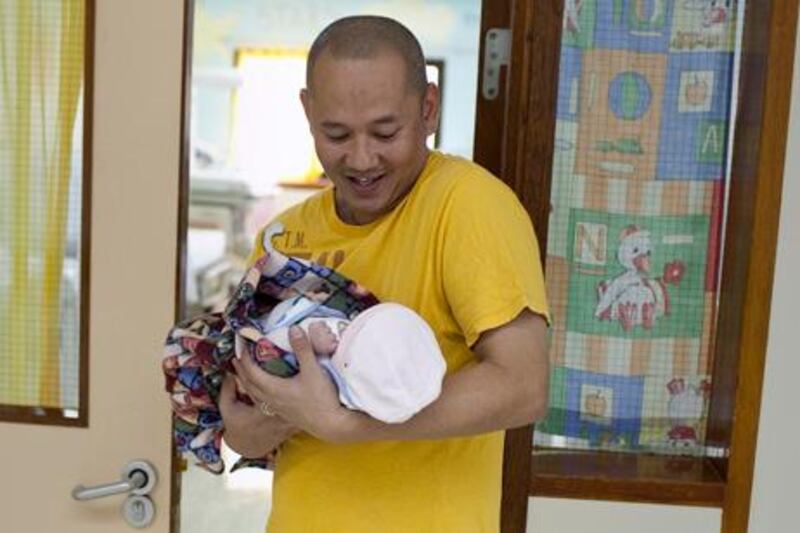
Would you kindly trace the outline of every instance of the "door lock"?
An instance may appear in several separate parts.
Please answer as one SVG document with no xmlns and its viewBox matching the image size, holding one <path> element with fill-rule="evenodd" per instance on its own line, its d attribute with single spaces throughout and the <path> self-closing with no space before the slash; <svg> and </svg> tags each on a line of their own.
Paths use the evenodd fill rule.
<svg viewBox="0 0 800 533">
<path fill-rule="evenodd" d="M 130 526 L 139 529 L 145 528 L 153 522 L 155 514 L 155 506 L 149 496 L 135 495 L 129 495 L 124 502 L 121 510 L 123 518 Z"/>
</svg>

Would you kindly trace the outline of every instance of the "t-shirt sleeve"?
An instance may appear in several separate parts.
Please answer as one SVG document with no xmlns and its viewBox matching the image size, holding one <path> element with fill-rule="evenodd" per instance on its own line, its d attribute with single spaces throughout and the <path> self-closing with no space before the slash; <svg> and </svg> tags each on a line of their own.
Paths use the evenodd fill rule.
<svg viewBox="0 0 800 533">
<path fill-rule="evenodd" d="M 253 246 L 249 256 L 247 262 L 248 267 L 252 266 L 258 259 L 264 255 L 265 249 L 263 243 L 263 237 L 265 229 L 268 225 L 264 225 L 258 232 L 255 238 Z"/>
<path fill-rule="evenodd" d="M 446 297 L 468 345 L 472 346 L 483 332 L 507 324 L 527 308 L 549 320 L 549 315 L 539 249 L 530 218 L 513 191 L 497 179 L 466 177 L 454 189 L 446 205 L 443 239 L 442 275 Z"/>
</svg>

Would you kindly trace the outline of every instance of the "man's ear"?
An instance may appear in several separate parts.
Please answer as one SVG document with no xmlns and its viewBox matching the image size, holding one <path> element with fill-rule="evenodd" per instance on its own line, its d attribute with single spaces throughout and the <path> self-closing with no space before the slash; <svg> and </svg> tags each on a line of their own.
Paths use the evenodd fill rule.
<svg viewBox="0 0 800 533">
<path fill-rule="evenodd" d="M 440 112 L 440 95 L 438 86 L 433 83 L 428 83 L 423 98 L 423 105 L 422 109 L 426 135 L 430 135 L 436 132 L 439 126 Z"/>
</svg>

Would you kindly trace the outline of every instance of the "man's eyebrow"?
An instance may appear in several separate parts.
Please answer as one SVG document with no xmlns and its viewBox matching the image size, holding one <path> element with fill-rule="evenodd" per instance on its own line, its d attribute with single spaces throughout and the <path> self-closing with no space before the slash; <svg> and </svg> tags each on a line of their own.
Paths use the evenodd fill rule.
<svg viewBox="0 0 800 533">
<path fill-rule="evenodd" d="M 390 124 L 398 122 L 398 118 L 394 115 L 387 115 L 382 117 L 381 117 L 373 121 L 372 124 L 379 125 L 386 124 Z"/>
<path fill-rule="evenodd" d="M 392 114 L 393 115 L 386 115 L 372 121 L 371 124 L 376 125 L 393 124 L 398 122 L 397 116 Z M 347 129 L 346 125 L 338 122 L 332 121 L 323 121 L 320 126 L 325 129 Z"/>
<path fill-rule="evenodd" d="M 326 129 L 335 129 L 339 128 L 346 129 L 345 125 L 337 122 L 329 121 L 323 121 L 321 124 L 322 127 Z"/>
</svg>

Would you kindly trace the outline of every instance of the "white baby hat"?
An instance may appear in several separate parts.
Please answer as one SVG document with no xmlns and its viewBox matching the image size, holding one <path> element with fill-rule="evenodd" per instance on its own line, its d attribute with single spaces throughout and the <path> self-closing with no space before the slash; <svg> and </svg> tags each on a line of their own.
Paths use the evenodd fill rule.
<svg viewBox="0 0 800 533">
<path fill-rule="evenodd" d="M 433 332 L 424 319 L 408 307 L 393 303 L 381 303 L 361 312 L 344 331 L 336 353 L 331 360 L 332 365 L 346 386 L 340 388 L 340 400 L 346 407 L 363 411 L 376 419 L 389 423 L 397 423 L 405 421 L 435 400 L 439 396 L 446 369 L 446 364 Z"/>
</svg>

